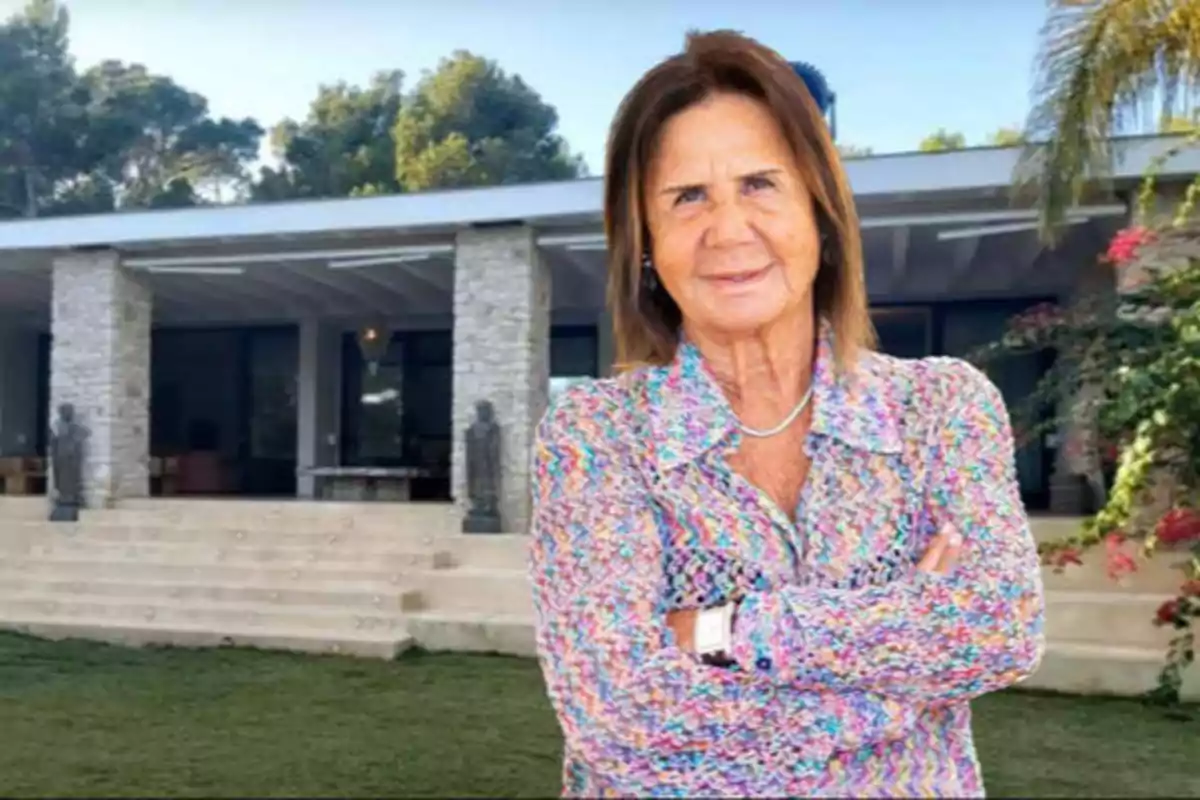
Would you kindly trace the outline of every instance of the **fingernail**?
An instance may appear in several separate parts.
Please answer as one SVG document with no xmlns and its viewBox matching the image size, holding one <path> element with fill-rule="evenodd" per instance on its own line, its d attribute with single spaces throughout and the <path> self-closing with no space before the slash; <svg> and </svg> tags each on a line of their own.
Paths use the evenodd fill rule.
<svg viewBox="0 0 1200 800">
<path fill-rule="evenodd" d="M 962 537 L 960 533 L 956 532 L 949 533 L 949 538 L 948 543 L 951 545 L 949 546 L 958 547 L 962 545 Z"/>
</svg>

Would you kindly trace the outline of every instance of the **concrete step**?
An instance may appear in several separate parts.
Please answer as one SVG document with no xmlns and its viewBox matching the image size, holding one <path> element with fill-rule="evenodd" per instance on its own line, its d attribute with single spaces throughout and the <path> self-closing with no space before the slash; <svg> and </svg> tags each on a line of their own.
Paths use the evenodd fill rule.
<svg viewBox="0 0 1200 800">
<path fill-rule="evenodd" d="M 436 651 L 475 652 L 495 653 L 531 657 L 537 655 L 532 618 L 525 615 L 509 615 L 482 613 L 427 611 L 406 615 L 408 629 L 417 644 L 426 649 Z"/>
<path fill-rule="evenodd" d="M 424 608 L 419 590 L 399 587 L 372 588 L 356 582 L 307 581 L 290 585 L 249 585 L 244 583 L 178 579 L 129 581 L 106 579 L 99 577 L 55 578 L 37 574 L 0 569 L 0 598 L 8 594 L 51 596 L 67 601 L 78 598 L 102 598 L 153 604 L 162 601 L 199 606 L 207 605 L 260 606 L 282 609 L 295 606 L 373 613 L 396 613 Z"/>
<path fill-rule="evenodd" d="M 1106 558 L 1100 547 L 1083 555 L 1082 564 L 1065 566 L 1060 573 L 1050 568 L 1043 568 L 1043 579 L 1046 590 L 1096 591 L 1123 594 L 1174 594 L 1185 579 L 1184 567 L 1188 557 L 1184 554 L 1169 552 L 1159 552 L 1149 558 L 1136 557 L 1137 570 L 1116 580 L 1108 575 Z"/>
<path fill-rule="evenodd" d="M 20 619 L 0 619 L 0 628 L 52 640 L 85 639 L 129 646 L 169 646 L 199 648 L 234 646 L 317 654 L 337 654 L 371 658 L 391 659 L 413 646 L 413 638 L 407 634 L 394 631 L 382 633 L 315 632 L 310 630 L 239 628 L 228 627 L 218 632 L 204 626 L 192 626 L 181 624 L 166 625 L 159 623 L 116 623 L 107 619 L 74 618 L 69 620 L 35 615 L 28 615 Z"/>
<path fill-rule="evenodd" d="M 0 523 L 6 523 L 12 520 L 32 520 L 43 519 L 47 517 L 49 508 L 47 499 L 43 496 L 0 495 Z"/>
<path fill-rule="evenodd" d="M 1119 647 L 1108 645 L 1056 642 L 1047 643 L 1045 655 L 1038 671 L 1021 685 L 1022 688 L 1039 689 L 1086 695 L 1139 696 L 1154 688 L 1165 658 L 1165 650 Z M 1200 701 L 1200 668 L 1193 664 L 1185 673 L 1182 695 L 1186 701 Z"/>
<path fill-rule="evenodd" d="M 460 535 L 439 540 L 437 546 L 450 554 L 453 563 L 464 566 L 495 569 L 506 569 L 528 571 L 529 546 L 530 538 L 525 534 L 501 534 L 499 535 Z"/>
<path fill-rule="evenodd" d="M 182 500 L 143 499 L 122 501 L 120 506 L 113 509 L 86 509 L 81 514 L 81 521 L 128 525 L 148 524 L 225 529 L 320 531 L 324 532 L 355 531 L 399 535 L 453 535 L 461 532 L 461 514 L 454 505 L 445 503 L 357 503 L 282 501 L 247 501 L 234 499 Z"/>
<path fill-rule="evenodd" d="M 118 557 L 110 560 L 96 559 L 72 559 L 56 557 L 42 559 L 6 558 L 0 564 L 3 568 L 48 579 L 71 581 L 90 578 L 130 582 L 176 581 L 210 582 L 279 588 L 303 586 L 313 583 L 350 583 L 370 591 L 385 591 L 412 584 L 414 575 L 423 572 L 420 568 L 399 567 L 395 569 L 379 568 L 335 561 L 298 564 L 265 563 L 257 564 L 167 562 L 130 560 Z"/>
<path fill-rule="evenodd" d="M 1046 638 L 1055 642 L 1108 645 L 1135 648 L 1144 648 L 1164 652 L 1174 634 L 1169 630 L 1153 625 L 1157 608 L 1171 596 L 1109 592 L 1046 591 Z"/>
<path fill-rule="evenodd" d="M 531 588 L 525 571 L 466 567 L 456 567 L 450 569 L 412 573 L 411 585 L 419 589 L 428 607 L 449 612 L 473 612 L 531 617 L 533 612 Z"/>
<path fill-rule="evenodd" d="M 217 527 L 194 523 L 184 524 L 161 522 L 120 523 L 91 519 L 85 522 L 69 523 L 54 523 L 32 520 L 5 521 L 0 528 L 0 547 L 7 541 L 21 542 L 80 536 L 117 542 L 168 542 L 219 545 L 276 545 L 309 547 L 344 544 L 360 549 L 385 550 L 441 547 L 443 537 L 398 529 L 384 532 L 364 530 L 327 530 L 272 527 Z"/>
<path fill-rule="evenodd" d="M 44 619 L 102 621 L 119 626 L 129 624 L 142 625 L 152 623 L 157 626 L 208 628 L 218 633 L 228 630 L 301 630 L 361 634 L 392 634 L 405 629 L 399 613 L 374 610 L 367 612 L 333 609 L 324 606 L 272 605 L 264 603 L 203 602 L 156 598 L 141 601 L 92 595 L 68 595 L 32 592 L 0 592 L 0 620 L 22 620 L 32 616 Z"/>
<path fill-rule="evenodd" d="M 221 564 L 288 567 L 297 568 L 316 565 L 324 565 L 373 570 L 395 570 L 419 568 L 436 569 L 450 565 L 451 557 L 447 552 L 417 545 L 394 544 L 390 547 L 367 548 L 344 542 L 330 543 L 317 538 L 305 544 L 288 545 L 191 543 L 132 540 L 128 542 L 94 537 L 96 531 L 88 530 L 84 536 L 59 535 L 50 537 L 13 537 L 0 535 L 0 557 L 7 561 L 70 560 L 134 561 L 138 562 L 193 565 Z"/>
</svg>

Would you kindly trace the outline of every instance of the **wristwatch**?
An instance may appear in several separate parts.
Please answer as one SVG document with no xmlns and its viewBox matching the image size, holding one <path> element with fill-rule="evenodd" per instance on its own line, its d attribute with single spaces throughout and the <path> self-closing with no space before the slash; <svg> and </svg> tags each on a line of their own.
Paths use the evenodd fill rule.
<svg viewBox="0 0 1200 800">
<path fill-rule="evenodd" d="M 730 603 L 700 611 L 695 615 L 693 638 L 695 650 L 702 662 L 714 666 L 728 666 L 733 663 L 731 658 L 734 609 L 734 604 Z"/>
</svg>

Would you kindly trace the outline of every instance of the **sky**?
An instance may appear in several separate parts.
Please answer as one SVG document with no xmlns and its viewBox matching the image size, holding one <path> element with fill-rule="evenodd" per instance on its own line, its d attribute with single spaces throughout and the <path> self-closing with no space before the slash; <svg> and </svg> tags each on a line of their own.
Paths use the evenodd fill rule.
<svg viewBox="0 0 1200 800">
<path fill-rule="evenodd" d="M 302 118 L 319 85 L 343 81 L 362 84 L 377 70 L 400 68 L 411 83 L 455 49 L 465 49 L 496 60 L 507 71 L 519 74 L 559 111 L 561 133 L 597 175 L 601 170 L 606 130 L 622 96 L 646 69 L 679 49 L 688 29 L 734 28 L 755 37 L 792 59 L 809 61 L 823 71 L 837 95 L 838 141 L 873 148 L 877 153 L 913 150 L 923 137 L 941 127 L 966 134 L 968 143 L 980 143 L 995 128 L 1021 126 L 1027 114 L 1038 31 L 1044 17 L 1045 0 L 689 0 L 282 0 L 66 0 L 72 16 L 72 49 L 81 68 L 107 58 L 141 63 L 206 96 L 215 115 L 256 117 L 266 128 L 285 117 Z M 0 0 L 0 18 L 19 10 L 25 0 Z"/>
</svg>

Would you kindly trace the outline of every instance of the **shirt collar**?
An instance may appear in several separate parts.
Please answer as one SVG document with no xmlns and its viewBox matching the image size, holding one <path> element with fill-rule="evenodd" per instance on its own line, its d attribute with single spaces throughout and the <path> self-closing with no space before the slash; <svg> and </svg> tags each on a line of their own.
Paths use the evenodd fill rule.
<svg viewBox="0 0 1200 800">
<path fill-rule="evenodd" d="M 737 432 L 737 419 L 698 348 L 685 338 L 678 346 L 675 358 L 665 366 L 649 368 L 645 373 L 644 395 L 648 410 L 652 440 L 648 445 L 662 471 L 691 462 Z M 833 438 L 853 448 L 880 453 L 898 453 L 903 442 L 898 417 L 901 399 L 896 382 L 880 362 L 880 355 L 863 352 L 852 369 L 840 369 L 834 359 L 832 326 L 821 321 L 813 379 L 813 411 L 811 432 Z"/>
</svg>

